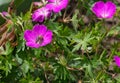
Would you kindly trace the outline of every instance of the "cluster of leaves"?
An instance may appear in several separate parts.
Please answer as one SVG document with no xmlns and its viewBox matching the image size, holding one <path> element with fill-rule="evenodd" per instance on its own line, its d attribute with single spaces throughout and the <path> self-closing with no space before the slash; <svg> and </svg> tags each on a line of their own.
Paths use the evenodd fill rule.
<svg viewBox="0 0 120 83">
<path fill-rule="evenodd" d="M 68 7 L 60 13 L 55 15 L 49 20 L 45 20 L 45 25 L 54 32 L 52 43 L 44 47 L 37 49 L 26 47 L 24 37 L 23 39 L 24 31 L 27 29 L 32 29 L 34 23 L 32 22 L 31 18 L 32 8 L 33 10 L 32 0 L 24 0 L 18 1 L 20 0 L 16 0 L 14 1 L 15 5 L 13 5 L 13 10 L 11 14 L 11 18 L 7 18 L 12 21 L 11 25 L 7 26 L 7 30 L 10 31 L 13 27 L 15 30 L 15 37 L 17 37 L 13 40 L 18 43 L 16 44 L 18 45 L 12 46 L 10 41 L 6 42 L 6 44 L 0 47 L 0 83 L 78 83 L 85 83 L 98 83 L 100 82 L 105 83 L 103 82 L 108 83 L 112 82 L 113 83 L 120 82 L 119 75 L 120 70 L 114 65 L 113 58 L 114 55 L 120 55 L 120 45 L 119 41 L 120 35 L 120 27 L 118 19 L 119 20 L 120 20 L 119 15 L 119 9 L 117 12 L 113 21 L 106 21 L 97 19 L 92 13 L 90 9 L 92 5 L 96 0 L 70 0 L 69 3 Z M 26 5 L 30 8 L 23 8 L 29 1 L 31 5 Z M 1 23 L 4 23 L 4 21 L 0 19 Z M 24 9 L 24 12 L 20 12 L 23 11 Z"/>
</svg>

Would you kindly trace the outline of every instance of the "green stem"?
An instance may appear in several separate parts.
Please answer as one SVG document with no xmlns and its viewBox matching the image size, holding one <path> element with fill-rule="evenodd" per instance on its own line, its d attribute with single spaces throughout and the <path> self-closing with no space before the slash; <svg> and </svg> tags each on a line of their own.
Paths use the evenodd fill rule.
<svg viewBox="0 0 120 83">
<path fill-rule="evenodd" d="M 105 29 L 106 27 L 105 23 L 106 21 L 104 18 L 103 20 L 103 25 Z"/>
<path fill-rule="evenodd" d="M 108 59 L 109 65 L 110 63 L 110 61 L 112 57 L 116 50 L 116 49 L 117 48 L 113 49 L 111 54 L 110 55 Z"/>
<path fill-rule="evenodd" d="M 103 70 L 101 70 L 98 74 L 95 80 L 96 82 L 99 78 L 100 79 L 101 76 L 103 72 Z"/>
<path fill-rule="evenodd" d="M 102 58 L 106 51 L 105 49 L 101 54 L 99 60 L 100 62 Z"/>
<path fill-rule="evenodd" d="M 105 22 L 107 21 L 104 19 L 103 20 L 103 27 L 105 31 L 102 37 L 102 39 L 107 35 L 107 31 Z"/>
</svg>

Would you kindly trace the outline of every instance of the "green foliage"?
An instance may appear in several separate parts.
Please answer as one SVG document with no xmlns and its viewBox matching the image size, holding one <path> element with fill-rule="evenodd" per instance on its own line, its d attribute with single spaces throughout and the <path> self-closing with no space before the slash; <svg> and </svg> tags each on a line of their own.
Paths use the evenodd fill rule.
<svg viewBox="0 0 120 83">
<path fill-rule="evenodd" d="M 117 21 L 113 21 L 110 25 L 109 21 L 105 21 L 105 26 L 102 25 L 104 25 L 102 20 L 95 17 L 91 11 L 90 7 L 91 7 L 93 3 L 98 0 L 69 0 L 69 6 L 64 10 L 57 14 L 52 13 L 52 17 L 51 18 L 44 21 L 44 23 L 53 33 L 53 38 L 52 42 L 48 45 L 37 49 L 28 47 L 24 44 L 26 43 L 23 36 L 24 36 L 24 31 L 28 29 L 31 30 L 34 24 L 37 24 L 34 22 L 32 22 L 31 16 L 34 10 L 34 6 L 32 4 L 32 0 L 16 0 L 14 1 L 14 5 L 13 7 L 14 11 L 12 11 L 11 16 L 6 19 L 12 21 L 11 25 L 7 25 L 7 31 L 10 31 L 13 27 L 15 31 L 15 37 L 12 42 L 16 42 L 18 44 L 14 46 L 10 41 L 5 42 L 5 45 L 1 45 L 0 48 L 0 83 L 119 83 L 120 81 L 120 70 L 115 64 L 113 59 L 114 55 L 116 55 L 120 56 L 120 26 L 119 22 L 120 18 L 116 18 L 119 17 L 119 11 L 116 12 L 116 16 L 113 18 L 117 19 Z M 0 11 L 7 10 L 10 0 L 0 0 L 0 6 L 2 6 L 6 3 L 8 3 L 6 8 L 4 5 L 5 9 L 0 8 Z M 7 20 L 1 17 L 0 24 L 2 24 Z M 88 19 L 87 18 L 88 22 L 85 22 L 84 17 L 85 15 Z M 0 30 L 1 32 L 2 27 L 1 25 Z M 1 38 L 2 36 L 2 31 L 0 36 Z M 63 21 L 66 20 L 68 21 Z"/>
</svg>

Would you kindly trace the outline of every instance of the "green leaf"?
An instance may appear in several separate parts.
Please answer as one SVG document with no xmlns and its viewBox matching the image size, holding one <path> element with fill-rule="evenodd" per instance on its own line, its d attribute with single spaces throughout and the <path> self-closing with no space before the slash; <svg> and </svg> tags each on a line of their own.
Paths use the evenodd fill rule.
<svg viewBox="0 0 120 83">
<path fill-rule="evenodd" d="M 81 50 L 87 50 L 87 46 L 92 43 L 90 42 L 96 37 L 92 37 L 91 34 L 92 33 L 87 33 L 89 34 L 85 34 L 81 39 L 75 38 L 73 38 L 74 42 L 77 43 L 74 47 L 72 51 L 73 52 L 79 50 L 81 47 Z"/>
<path fill-rule="evenodd" d="M 16 8 L 20 6 L 25 0 L 15 0 L 14 3 Z"/>
<path fill-rule="evenodd" d="M 73 52 L 79 50 L 81 46 L 81 43 L 79 43 L 75 45 L 72 51 Z"/>
<path fill-rule="evenodd" d="M 7 42 L 5 46 L 6 49 L 5 50 L 3 53 L 3 55 L 8 55 L 12 53 L 13 49 L 13 46 L 12 48 L 9 42 Z"/>
<path fill-rule="evenodd" d="M 20 67 L 22 71 L 24 76 L 25 76 L 25 75 L 28 71 L 30 67 L 29 64 L 29 62 L 25 60 L 24 61 L 24 62 Z"/>
<path fill-rule="evenodd" d="M 73 26 L 75 31 L 77 31 L 78 26 L 78 22 L 79 20 L 77 14 L 78 16 L 79 11 L 77 10 L 76 9 L 74 16 L 73 14 L 72 20 L 71 18 L 72 24 Z"/>
<path fill-rule="evenodd" d="M 23 60 L 19 57 L 18 56 L 16 53 L 16 59 L 19 64 L 22 64 Z"/>
<path fill-rule="evenodd" d="M 67 64 L 67 62 L 64 56 L 61 56 L 59 57 L 60 63 L 61 64 L 64 66 L 68 65 Z"/>
</svg>

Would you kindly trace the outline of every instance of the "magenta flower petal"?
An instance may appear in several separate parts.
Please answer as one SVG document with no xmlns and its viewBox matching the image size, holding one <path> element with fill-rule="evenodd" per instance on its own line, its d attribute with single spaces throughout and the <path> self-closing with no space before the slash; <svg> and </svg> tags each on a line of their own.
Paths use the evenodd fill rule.
<svg viewBox="0 0 120 83">
<path fill-rule="evenodd" d="M 39 9 L 38 9 L 35 11 L 34 12 L 32 15 L 32 20 L 36 22 L 43 22 L 45 19 L 50 17 L 51 15 L 51 10 L 47 7 L 43 7 Z"/>
<path fill-rule="evenodd" d="M 38 48 L 42 46 L 46 46 L 47 44 L 51 43 L 52 39 L 52 35 L 53 35 L 51 30 L 48 30 L 46 26 L 45 25 L 41 25 L 37 24 L 33 27 L 33 30 L 26 30 L 24 33 L 24 38 L 26 41 L 26 46 L 28 46 L 34 48 Z"/>
<path fill-rule="evenodd" d="M 30 41 L 34 42 L 35 38 L 35 37 L 32 31 L 30 30 L 26 30 L 24 33 L 24 37 L 28 43 L 28 41 Z"/>
<path fill-rule="evenodd" d="M 39 12 L 39 10 L 35 11 L 32 15 L 32 20 L 38 22 L 43 22 L 45 17 L 44 17 L 43 13 L 42 16 Z"/>
<path fill-rule="evenodd" d="M 116 11 L 116 5 L 110 1 L 107 1 L 105 4 L 103 1 L 99 1 L 95 3 L 92 8 L 92 12 L 99 18 L 112 18 Z"/>
<path fill-rule="evenodd" d="M 42 36 L 46 33 L 47 29 L 48 28 L 44 25 L 42 25 L 36 24 L 33 28 L 34 33 L 35 37 L 37 35 L 41 35 Z"/>
<path fill-rule="evenodd" d="M 55 13 L 57 13 L 60 12 L 62 10 L 61 7 L 62 6 L 56 6 L 52 3 L 50 3 L 45 6 L 48 7 Z"/>
<path fill-rule="evenodd" d="M 49 2 L 55 2 L 55 0 L 46 0 Z"/>
<path fill-rule="evenodd" d="M 44 36 L 44 40 L 45 42 L 41 45 L 43 46 L 47 45 L 46 44 L 51 42 L 52 40 L 52 34 L 53 36 L 52 31 L 48 30 Z"/>
<path fill-rule="evenodd" d="M 4 11 L 0 13 L 2 16 L 6 17 L 10 17 L 10 14 L 8 12 Z"/>
<path fill-rule="evenodd" d="M 101 14 L 105 12 L 103 12 L 104 8 L 103 10 L 104 6 L 104 2 L 100 1 L 99 1 L 95 3 L 92 8 L 93 14 L 94 12 L 96 16 L 100 18 L 102 18 Z"/>
<path fill-rule="evenodd" d="M 66 8 L 68 4 L 68 0 L 48 0 L 49 3 L 45 6 L 49 8 L 52 10 L 53 10 L 53 12 L 57 13 L 61 11 L 62 9 Z"/>
<path fill-rule="evenodd" d="M 120 57 L 116 56 L 114 56 L 114 59 L 117 66 L 120 67 Z"/>
<path fill-rule="evenodd" d="M 8 12 L 3 11 L 2 14 L 3 15 L 5 16 L 8 15 Z"/>
<path fill-rule="evenodd" d="M 105 10 L 107 10 L 105 12 L 108 16 L 105 18 L 112 18 L 116 11 L 116 5 L 110 1 L 108 1 L 105 6 Z"/>
</svg>

